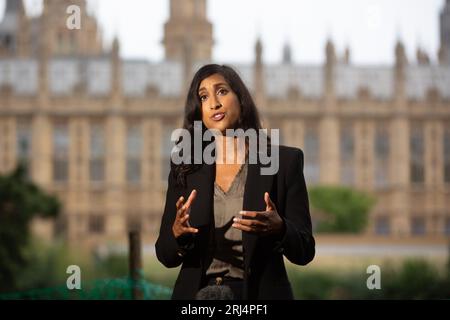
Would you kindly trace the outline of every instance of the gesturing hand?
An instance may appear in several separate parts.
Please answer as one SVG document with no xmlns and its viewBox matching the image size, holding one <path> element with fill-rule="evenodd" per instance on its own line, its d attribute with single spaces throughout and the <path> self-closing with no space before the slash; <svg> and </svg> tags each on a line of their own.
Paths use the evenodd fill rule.
<svg viewBox="0 0 450 320">
<path fill-rule="evenodd" d="M 269 194 L 266 192 L 264 196 L 264 200 L 266 204 L 266 211 L 241 211 L 240 214 L 243 218 L 234 218 L 232 227 L 246 232 L 253 233 L 260 235 L 269 235 L 278 234 L 282 232 L 283 228 L 283 221 L 279 215 L 275 206 L 270 198 Z"/>
<path fill-rule="evenodd" d="M 176 239 L 182 235 L 190 233 L 197 233 L 198 229 L 191 227 L 188 220 L 192 203 L 193 203 L 196 197 L 197 191 L 193 190 L 190 195 L 187 201 L 184 203 L 184 197 L 180 197 L 176 204 L 177 211 L 175 220 L 172 227 L 172 231 Z"/>
</svg>

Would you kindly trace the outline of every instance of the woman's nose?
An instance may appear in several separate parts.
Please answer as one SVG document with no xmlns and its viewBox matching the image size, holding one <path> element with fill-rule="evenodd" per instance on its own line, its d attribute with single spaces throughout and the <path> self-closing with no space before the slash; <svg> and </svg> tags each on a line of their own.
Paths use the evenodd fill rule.
<svg viewBox="0 0 450 320">
<path fill-rule="evenodd" d="M 220 109 L 218 108 L 222 107 L 222 105 L 218 99 L 216 99 L 218 98 L 212 99 L 210 100 L 211 106 L 210 104 L 210 109 L 213 110 Z"/>
</svg>

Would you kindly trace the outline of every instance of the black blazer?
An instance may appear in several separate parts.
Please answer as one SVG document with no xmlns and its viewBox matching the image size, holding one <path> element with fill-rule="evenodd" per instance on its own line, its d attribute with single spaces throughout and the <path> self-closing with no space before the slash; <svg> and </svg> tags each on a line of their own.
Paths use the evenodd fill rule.
<svg viewBox="0 0 450 320">
<path fill-rule="evenodd" d="M 279 169 L 277 175 L 267 176 L 259 174 L 262 164 L 249 164 L 242 210 L 265 211 L 264 193 L 268 192 L 285 224 L 285 233 L 281 237 L 269 236 L 262 237 L 243 232 L 244 270 L 244 299 L 293 299 L 293 295 L 284 264 L 283 255 L 291 262 L 298 265 L 307 265 L 315 256 L 315 241 L 312 234 L 308 197 L 303 172 L 304 155 L 301 149 L 279 146 Z M 168 268 L 182 266 L 174 287 L 172 299 L 194 299 L 197 292 L 204 285 L 205 273 L 212 259 L 212 252 L 214 237 L 214 197 L 215 165 L 203 165 L 199 170 L 187 176 L 186 188 L 175 187 L 174 178 L 169 174 L 165 208 L 156 245 L 156 254 L 159 261 Z M 191 208 L 190 221 L 191 226 L 198 228 L 199 232 L 186 244 L 182 244 L 173 236 L 172 227 L 176 213 L 175 203 L 181 195 L 187 199 L 193 188 L 199 192 Z"/>
</svg>

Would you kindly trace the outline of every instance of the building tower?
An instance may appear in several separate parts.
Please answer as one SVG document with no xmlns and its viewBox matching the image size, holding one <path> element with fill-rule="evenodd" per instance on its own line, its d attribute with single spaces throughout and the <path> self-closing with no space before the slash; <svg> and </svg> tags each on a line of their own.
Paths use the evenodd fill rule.
<svg viewBox="0 0 450 320">
<path fill-rule="evenodd" d="M 86 0 L 44 0 L 44 12 L 47 12 L 49 29 L 46 31 L 50 32 L 49 36 L 49 49 L 51 56 L 72 56 L 99 55 L 103 53 L 103 48 L 101 36 L 99 32 L 96 19 L 88 13 L 87 8 Z M 72 30 L 67 27 L 67 21 L 73 13 L 66 10 L 73 5 L 80 7 L 81 23 L 81 28 Z M 41 19 L 39 26 L 44 23 Z"/>
<path fill-rule="evenodd" d="M 292 51 L 290 43 L 286 41 L 283 48 L 283 54 L 282 63 L 286 65 L 291 65 L 292 63 Z"/>
<path fill-rule="evenodd" d="M 190 60 L 194 63 L 198 61 L 211 61 L 213 41 L 212 34 L 212 24 L 208 21 L 206 13 L 206 0 L 170 0 L 170 16 L 164 27 L 164 37 L 163 42 L 165 49 L 165 55 L 166 59 L 185 63 L 186 60 Z"/>
<path fill-rule="evenodd" d="M 7 0 L 5 12 L 3 20 L 0 23 L 0 57 L 9 57 L 13 56 L 22 57 L 29 55 L 29 21 L 26 15 L 24 5 L 22 0 Z"/>
<path fill-rule="evenodd" d="M 446 0 L 445 5 L 440 15 L 440 45 L 439 60 L 441 63 L 450 64 L 450 0 Z"/>
</svg>

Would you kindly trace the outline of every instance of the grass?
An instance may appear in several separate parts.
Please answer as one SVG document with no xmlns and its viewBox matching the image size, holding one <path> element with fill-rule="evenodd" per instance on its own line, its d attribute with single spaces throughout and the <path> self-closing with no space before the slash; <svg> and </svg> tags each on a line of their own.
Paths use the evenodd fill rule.
<svg viewBox="0 0 450 320">
<path fill-rule="evenodd" d="M 394 257 L 390 256 L 369 258 L 360 256 L 333 256 L 317 256 L 308 266 L 297 266 L 286 260 L 286 266 L 296 299 L 446 299 L 450 299 L 450 269 L 445 257 L 413 258 Z M 128 258 L 124 255 L 112 255 L 102 258 L 93 256 L 88 251 L 76 251 L 61 244 L 46 245 L 35 241 L 30 250 L 31 264 L 20 273 L 18 292 L 23 292 L 29 290 L 64 287 L 68 275 L 66 271 L 67 267 L 72 264 L 79 265 L 82 271 L 82 281 L 86 284 L 105 279 L 113 280 L 128 279 Z M 149 254 L 143 256 L 143 275 L 145 280 L 153 285 L 161 286 L 171 289 L 174 284 L 180 268 L 167 269 L 154 256 Z M 371 265 L 376 265 L 380 267 L 381 273 L 381 290 L 368 290 L 366 283 L 369 275 L 366 268 Z"/>
</svg>

